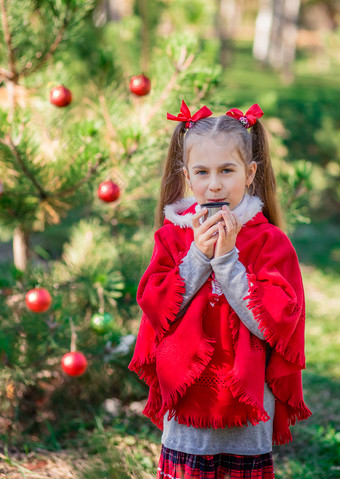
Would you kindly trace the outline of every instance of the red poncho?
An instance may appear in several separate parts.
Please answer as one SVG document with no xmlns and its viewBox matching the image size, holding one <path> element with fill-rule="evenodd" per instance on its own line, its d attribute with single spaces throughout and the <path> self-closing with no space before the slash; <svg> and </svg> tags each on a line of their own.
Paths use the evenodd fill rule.
<svg viewBox="0 0 340 479">
<path fill-rule="evenodd" d="M 288 238 L 280 229 L 270 224 L 261 212 L 243 226 L 237 237 L 236 247 L 239 251 L 239 259 L 247 270 L 249 283 L 249 305 L 264 335 L 266 341 L 262 341 L 253 335 L 243 324 L 227 302 L 224 295 L 217 299 L 212 292 L 211 277 L 194 296 L 183 316 L 175 321 L 181 305 L 185 286 L 179 272 L 179 264 L 189 249 L 193 240 L 193 228 L 181 228 L 166 220 L 163 227 L 155 233 L 155 245 L 150 264 L 140 282 L 137 294 L 137 300 L 143 312 L 140 328 L 133 357 L 129 367 L 145 380 L 149 387 L 149 398 L 144 413 L 161 429 L 164 415 L 169 410 L 169 418 L 174 417 L 179 423 L 201 428 L 234 427 L 269 420 L 263 405 L 264 380 L 269 385 L 276 399 L 275 408 L 273 443 L 284 444 L 292 440 L 289 426 L 312 415 L 303 400 L 301 370 L 305 368 L 304 341 L 305 310 L 303 285 L 296 253 Z M 273 348 L 266 368 L 266 342 Z M 184 214 L 196 211 L 193 204 Z"/>
</svg>

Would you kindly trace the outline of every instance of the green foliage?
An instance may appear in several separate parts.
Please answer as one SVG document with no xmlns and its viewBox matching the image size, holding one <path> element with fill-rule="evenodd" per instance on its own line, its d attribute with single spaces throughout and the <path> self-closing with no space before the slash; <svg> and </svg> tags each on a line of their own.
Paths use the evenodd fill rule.
<svg viewBox="0 0 340 479">
<path fill-rule="evenodd" d="M 98 153 L 98 129 L 94 122 L 86 121 L 82 124 L 76 119 L 72 124 L 72 118 L 67 129 L 62 127 L 64 118 L 57 117 L 50 110 L 50 120 L 46 120 L 47 130 L 42 127 L 38 130 L 34 118 L 30 118 L 25 111 L 25 119 L 20 117 L 8 127 L 4 136 L 16 138 L 16 144 L 10 140 L 0 144 L 0 174 L 4 181 L 4 193 L 0 209 L 0 216 L 5 225 L 14 227 L 21 223 L 28 231 L 35 230 L 43 230 L 47 224 L 56 224 L 69 208 L 78 204 L 89 198 L 89 182 L 85 181 L 93 167 L 98 168 L 104 161 L 103 155 Z M 50 134 L 49 138 L 44 137 L 46 131 Z"/>
<path fill-rule="evenodd" d="M 60 0 L 56 1 L 48 0 L 21 0 L 19 9 L 17 2 L 7 2 L 8 24 L 12 39 L 12 45 L 15 50 L 16 68 L 18 72 L 25 72 L 26 75 L 30 70 L 34 71 L 39 64 L 45 57 L 58 36 L 63 31 L 63 41 L 71 40 L 72 36 L 77 33 L 81 20 L 94 8 L 95 0 Z M 6 51 L 4 48 L 0 53 L 0 62 L 2 63 L 7 61 Z M 0 32 L 2 36 L 2 23 L 0 26 Z"/>
<path fill-rule="evenodd" d="M 184 5 L 180 0 L 174 0 L 164 14 L 171 19 L 171 23 L 178 33 L 184 34 L 187 31 L 194 32 L 197 36 L 198 32 L 200 37 L 204 37 L 206 32 L 211 26 L 214 20 L 215 11 L 215 7 L 212 2 L 207 2 L 203 0 L 194 0 Z"/>
<path fill-rule="evenodd" d="M 311 179 L 312 169 L 312 165 L 304 160 L 281 163 L 281 171 L 276 173 L 280 187 L 280 197 L 283 211 L 288 211 L 288 227 L 290 231 L 298 224 L 305 223 L 310 223 L 310 219 L 306 202 L 306 196 L 312 189 Z"/>
<path fill-rule="evenodd" d="M 85 309 L 89 304 L 94 308 L 106 307 L 113 308 L 116 306 L 116 299 L 122 295 L 123 284 L 121 275 L 117 270 L 117 265 L 119 261 L 118 252 L 109 230 L 108 226 L 100 225 L 98 220 L 95 219 L 89 222 L 82 220 L 74 228 L 70 236 L 70 242 L 64 246 L 64 252 L 62 256 L 62 261 L 56 261 L 53 266 L 52 278 L 59 284 L 73 285 L 77 289 L 73 292 L 74 298 L 75 311 L 83 306 Z M 99 302 L 102 298 L 102 304 Z"/>
</svg>

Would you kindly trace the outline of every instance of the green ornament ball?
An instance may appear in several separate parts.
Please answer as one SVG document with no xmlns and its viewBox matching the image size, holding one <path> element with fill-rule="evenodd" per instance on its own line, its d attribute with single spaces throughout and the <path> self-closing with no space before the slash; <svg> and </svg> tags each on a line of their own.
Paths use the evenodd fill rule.
<svg viewBox="0 0 340 479">
<path fill-rule="evenodd" d="M 114 318 L 108 313 L 97 313 L 92 316 L 90 324 L 91 324 L 92 329 L 98 333 L 99 334 L 104 334 L 112 330 L 114 326 Z"/>
</svg>

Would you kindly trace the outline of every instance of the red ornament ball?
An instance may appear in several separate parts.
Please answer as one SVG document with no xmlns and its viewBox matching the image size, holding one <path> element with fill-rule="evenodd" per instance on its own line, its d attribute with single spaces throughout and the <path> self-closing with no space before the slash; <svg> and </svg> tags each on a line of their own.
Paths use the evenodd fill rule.
<svg viewBox="0 0 340 479">
<path fill-rule="evenodd" d="M 52 303 L 52 299 L 50 293 L 46 289 L 42 288 L 36 288 L 31 290 L 27 293 L 25 298 L 27 307 L 31 310 L 38 313 L 47 311 Z"/>
<path fill-rule="evenodd" d="M 112 181 L 108 180 L 101 183 L 100 184 L 97 191 L 97 194 L 100 199 L 105 202 L 113 202 L 115 201 L 119 198 L 120 194 L 120 190 L 119 186 Z"/>
<path fill-rule="evenodd" d="M 88 363 L 86 357 L 80 352 L 69 352 L 62 357 L 61 364 L 63 370 L 67 375 L 75 377 L 84 374 L 87 368 Z"/>
<path fill-rule="evenodd" d="M 51 89 L 50 94 L 50 102 L 54 105 L 58 107 L 64 107 L 70 104 L 72 100 L 72 96 L 71 91 L 62 85 L 59 85 Z"/>
<path fill-rule="evenodd" d="M 151 83 L 150 79 L 143 74 L 138 74 L 140 75 L 133 76 L 130 81 L 129 87 L 131 92 L 136 95 L 138 96 L 142 96 L 146 95 L 150 92 L 151 88 Z"/>
</svg>

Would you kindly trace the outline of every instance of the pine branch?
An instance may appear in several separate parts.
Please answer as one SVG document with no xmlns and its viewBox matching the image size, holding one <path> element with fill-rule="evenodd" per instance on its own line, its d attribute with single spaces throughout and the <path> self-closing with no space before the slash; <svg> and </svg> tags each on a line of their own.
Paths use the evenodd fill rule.
<svg viewBox="0 0 340 479">
<path fill-rule="evenodd" d="M 12 81 L 12 77 L 11 73 L 7 70 L 1 67 L 0 68 L 0 78 L 4 79 L 2 80 Z"/>
<path fill-rule="evenodd" d="M 186 56 L 187 52 L 186 47 L 182 47 L 180 55 L 178 62 L 174 64 L 175 70 L 170 79 L 168 83 L 165 87 L 157 102 L 155 104 L 149 113 L 147 117 L 142 122 L 142 126 L 145 127 L 160 109 L 168 97 L 170 93 L 176 84 L 179 74 L 187 69 L 191 64 L 195 57 L 191 53 L 187 58 Z"/>
<path fill-rule="evenodd" d="M 209 83 L 206 83 L 203 87 L 197 94 L 195 100 L 195 104 L 199 103 L 206 95 L 209 89 L 210 85 Z"/>
<path fill-rule="evenodd" d="M 81 179 L 78 183 L 64 190 L 59 191 L 58 194 L 54 195 L 56 197 L 63 197 L 71 195 L 73 193 L 80 187 L 90 179 L 96 172 L 98 168 L 103 161 L 103 159 L 102 155 L 99 155 L 99 157 L 95 164 L 90 166 L 89 170 L 86 176 Z"/>
<path fill-rule="evenodd" d="M 295 187 L 289 198 L 285 204 L 285 210 L 288 210 L 295 201 L 302 196 L 308 191 L 308 188 L 304 185 L 304 181 L 302 178 L 297 185 Z"/>
<path fill-rule="evenodd" d="M 13 156 L 20 167 L 22 171 L 31 182 L 38 191 L 39 193 L 39 197 L 43 200 L 47 199 L 48 195 L 47 193 L 42 187 L 31 172 L 29 170 L 25 164 L 16 146 L 13 142 L 11 137 L 8 135 L 7 137 L 7 141 L 2 141 L 2 143 L 9 147 L 10 150 Z"/>
<path fill-rule="evenodd" d="M 96 172 L 99 167 L 103 161 L 103 157 L 101 154 L 97 155 L 98 158 L 95 164 L 90 166 L 87 174 L 79 182 L 64 190 L 62 190 L 55 194 L 51 194 L 50 192 L 46 192 L 39 183 L 34 176 L 29 170 L 22 159 L 20 154 L 12 140 L 9 135 L 6 141 L 0 139 L 0 142 L 9 148 L 13 156 L 19 165 L 24 174 L 26 175 L 38 191 L 41 200 L 45 200 L 49 197 L 53 197 L 55 198 L 68 196 L 75 192 L 78 188 L 88 181 Z"/>
<path fill-rule="evenodd" d="M 66 8 L 65 14 L 60 27 L 53 42 L 45 53 L 37 52 L 36 57 L 40 59 L 34 64 L 29 60 L 20 72 L 16 70 L 14 50 L 12 44 L 12 37 L 9 30 L 7 12 L 5 2 L 5 0 L 0 0 L 0 6 L 2 18 L 4 37 L 9 56 L 9 70 L 0 67 L 0 75 L 4 80 L 18 82 L 19 77 L 24 77 L 40 69 L 53 55 L 57 49 L 63 38 L 64 34 L 69 22 L 68 17 L 69 10 Z"/>
<path fill-rule="evenodd" d="M 20 218 L 13 209 L 9 206 L 5 205 L 4 207 L 8 213 L 10 217 L 16 219 L 20 219 Z"/>
<path fill-rule="evenodd" d="M 36 57 L 40 54 L 41 55 L 38 62 L 33 65 L 32 61 L 27 62 L 23 69 L 17 74 L 21 77 L 25 77 L 41 68 L 53 55 L 57 49 L 63 38 L 66 29 L 68 24 L 67 15 L 69 10 L 66 10 L 63 21 L 55 38 L 53 42 L 47 51 L 42 55 L 41 52 L 37 52 Z"/>
<path fill-rule="evenodd" d="M 9 29 L 7 12 L 6 7 L 5 0 L 0 0 L 0 5 L 4 35 L 4 39 L 7 47 L 9 64 L 9 72 L 6 72 L 6 78 L 16 83 L 18 79 L 18 74 L 16 70 L 15 61 L 14 49 L 12 45 L 12 37 Z M 5 71 L 1 71 L 2 75 L 4 75 Z"/>
<path fill-rule="evenodd" d="M 106 125 L 107 130 L 109 134 L 110 144 L 111 153 L 115 153 L 117 148 L 117 145 L 115 140 L 117 136 L 117 134 L 114 126 L 111 120 L 109 112 L 107 106 L 105 97 L 101 94 L 99 97 L 99 102 L 101 107 L 101 111 Z"/>
</svg>

